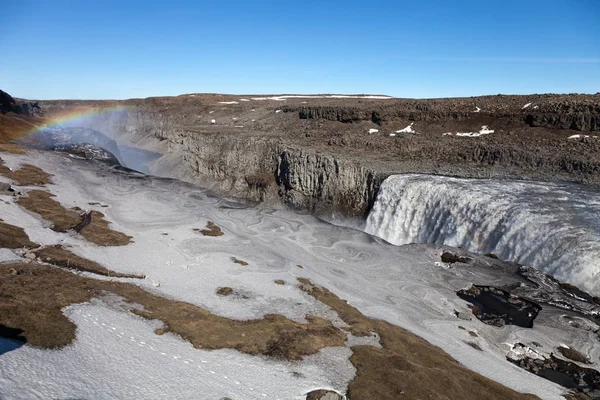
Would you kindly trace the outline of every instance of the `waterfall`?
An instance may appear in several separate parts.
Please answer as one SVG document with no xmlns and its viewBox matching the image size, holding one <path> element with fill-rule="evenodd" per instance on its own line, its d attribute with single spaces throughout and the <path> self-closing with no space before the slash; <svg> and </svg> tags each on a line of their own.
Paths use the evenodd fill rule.
<svg viewBox="0 0 600 400">
<path fill-rule="evenodd" d="M 563 281 L 569 282 L 596 293 L 600 293 L 600 193 L 582 185 L 482 179 L 463 179 L 438 176 L 416 175 L 395 175 L 389 177 L 383 182 L 374 205 L 368 217 L 365 230 L 396 245 L 415 243 L 443 244 L 458 247 L 481 253 L 493 252 L 501 258 L 532 266 Z"/>
</svg>

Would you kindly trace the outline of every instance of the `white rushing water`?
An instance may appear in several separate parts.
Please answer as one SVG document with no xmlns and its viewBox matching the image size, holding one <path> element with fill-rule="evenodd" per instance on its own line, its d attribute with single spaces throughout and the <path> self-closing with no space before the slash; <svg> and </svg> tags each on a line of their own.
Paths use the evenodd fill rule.
<svg viewBox="0 0 600 400">
<path fill-rule="evenodd" d="M 451 245 L 477 252 L 492 252 L 504 259 L 535 267 L 562 280 L 578 285 L 596 294 L 600 293 L 600 194 L 588 188 L 578 185 L 498 180 L 468 179 L 421 175 L 397 175 L 388 177 L 382 186 L 366 224 L 366 231 L 397 245 L 412 243 L 431 243 Z"/>
</svg>

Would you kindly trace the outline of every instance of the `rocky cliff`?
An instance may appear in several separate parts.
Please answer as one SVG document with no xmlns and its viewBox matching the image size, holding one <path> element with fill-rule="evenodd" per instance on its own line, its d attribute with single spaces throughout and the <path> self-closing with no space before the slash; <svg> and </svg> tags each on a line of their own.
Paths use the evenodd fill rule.
<svg viewBox="0 0 600 400">
<path fill-rule="evenodd" d="M 172 97 L 110 101 L 43 101 L 38 104 L 49 119 L 74 108 L 101 110 L 121 109 L 125 112 L 100 112 L 96 118 L 84 121 L 87 126 L 109 134 L 122 143 L 162 153 L 164 157 L 153 162 L 152 172 L 210 186 L 221 193 L 262 201 L 280 200 L 296 209 L 319 213 L 338 213 L 364 216 L 370 210 L 382 181 L 391 174 L 404 172 L 442 174 L 466 177 L 483 177 L 561 180 L 600 184 L 600 141 L 594 135 L 600 128 L 600 95 L 489 96 L 473 98 L 420 100 L 388 99 L 366 99 L 254 97 L 192 94 Z M 455 132 L 478 132 L 485 124 L 493 133 L 480 136 L 460 137 Z"/>
</svg>

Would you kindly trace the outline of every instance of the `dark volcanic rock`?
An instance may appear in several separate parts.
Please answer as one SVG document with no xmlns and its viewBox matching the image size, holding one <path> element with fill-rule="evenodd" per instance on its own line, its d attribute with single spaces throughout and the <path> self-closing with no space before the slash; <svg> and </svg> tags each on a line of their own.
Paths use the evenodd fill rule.
<svg viewBox="0 0 600 400">
<path fill-rule="evenodd" d="M 527 300 L 511 294 L 504 290 L 488 286 L 471 285 L 473 286 L 466 290 L 460 290 L 456 293 L 459 297 L 473 304 L 472 309 L 473 313 L 478 319 L 487 324 L 497 326 L 503 326 L 507 324 L 512 324 L 528 328 L 532 328 L 534 319 L 542 308 L 538 305 Z"/>
<path fill-rule="evenodd" d="M 7 93 L 1 90 L 0 91 L 0 113 L 6 113 L 10 112 L 19 113 L 21 112 L 21 108 L 11 96 Z"/>
<path fill-rule="evenodd" d="M 563 360 L 551 354 L 548 356 L 542 354 L 521 343 L 516 343 L 508 354 L 507 359 L 511 362 L 530 372 L 570 389 L 586 394 L 592 399 L 600 399 L 600 372 L 590 368 L 584 368 L 573 362 Z"/>
<path fill-rule="evenodd" d="M 308 393 L 306 399 L 307 400 L 342 400 L 343 398 L 341 395 L 336 392 L 329 390 L 320 389 Z"/>
<path fill-rule="evenodd" d="M 473 260 L 472 259 L 472 258 L 467 257 L 463 257 L 451 252 L 446 251 L 442 253 L 441 258 L 441 262 L 450 264 L 457 263 L 467 263 Z"/>
</svg>

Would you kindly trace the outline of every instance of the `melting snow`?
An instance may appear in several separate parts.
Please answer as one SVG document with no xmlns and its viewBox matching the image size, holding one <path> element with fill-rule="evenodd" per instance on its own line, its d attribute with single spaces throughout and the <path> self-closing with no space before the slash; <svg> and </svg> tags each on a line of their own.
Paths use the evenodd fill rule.
<svg viewBox="0 0 600 400">
<path fill-rule="evenodd" d="M 411 124 L 404 128 L 400 130 L 396 131 L 396 133 L 416 133 L 416 132 L 412 127 L 414 123 L 411 123 Z"/>
<path fill-rule="evenodd" d="M 483 125 L 485 126 L 482 126 L 480 131 L 476 132 L 458 132 L 457 131 L 456 136 L 469 137 L 477 137 L 488 134 L 493 133 L 494 133 L 494 130 L 490 130 L 487 125 Z"/>
</svg>

